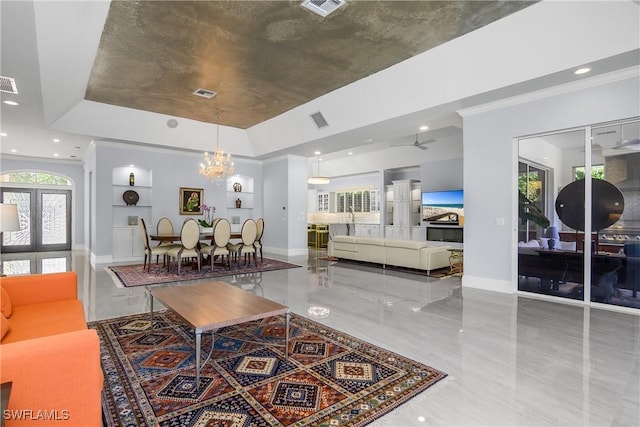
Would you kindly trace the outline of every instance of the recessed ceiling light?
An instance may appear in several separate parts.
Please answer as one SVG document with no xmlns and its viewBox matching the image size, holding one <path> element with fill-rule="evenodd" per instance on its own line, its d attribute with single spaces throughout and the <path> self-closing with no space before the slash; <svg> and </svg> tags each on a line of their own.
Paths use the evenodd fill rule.
<svg viewBox="0 0 640 427">
<path fill-rule="evenodd" d="M 59 154 L 58 153 L 54 153 L 53 156 L 55 157 L 59 157 Z"/>
<path fill-rule="evenodd" d="M 419 129 L 422 131 L 425 131 L 429 129 L 429 127 L 425 125 L 422 126 L 421 125 Z"/>
<path fill-rule="evenodd" d="M 315 150 L 314 155 L 319 155 L 322 153 L 320 151 L 316 151 Z"/>
<path fill-rule="evenodd" d="M 11 149 L 10 152 L 15 153 L 17 152 L 17 149 Z"/>
<path fill-rule="evenodd" d="M 1 131 L 0 136 L 4 137 L 8 135 L 7 133 L 3 132 L 2 133 Z"/>
<path fill-rule="evenodd" d="M 348 152 L 348 154 L 349 156 L 353 155 L 353 152 Z"/>
<path fill-rule="evenodd" d="M 577 75 L 585 74 L 591 71 L 592 70 L 588 67 L 582 67 L 584 68 L 580 68 L 574 71 L 574 74 Z"/>
<path fill-rule="evenodd" d="M 9 100 L 7 100 L 3 101 L 3 102 L 8 105 L 15 106 L 20 105 L 17 102 Z"/>
<path fill-rule="evenodd" d="M 55 143 L 59 143 L 60 141 L 60 139 L 56 138 L 54 138 L 53 141 Z"/>
</svg>

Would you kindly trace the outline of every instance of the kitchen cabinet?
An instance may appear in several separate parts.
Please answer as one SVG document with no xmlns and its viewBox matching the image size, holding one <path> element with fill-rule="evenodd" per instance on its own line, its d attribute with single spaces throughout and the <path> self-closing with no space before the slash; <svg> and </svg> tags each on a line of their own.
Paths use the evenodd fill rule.
<svg viewBox="0 0 640 427">
<path fill-rule="evenodd" d="M 316 209 L 317 212 L 333 212 L 333 200 L 336 194 L 327 192 L 319 192 L 316 196 L 316 202 L 317 200 Z"/>
</svg>

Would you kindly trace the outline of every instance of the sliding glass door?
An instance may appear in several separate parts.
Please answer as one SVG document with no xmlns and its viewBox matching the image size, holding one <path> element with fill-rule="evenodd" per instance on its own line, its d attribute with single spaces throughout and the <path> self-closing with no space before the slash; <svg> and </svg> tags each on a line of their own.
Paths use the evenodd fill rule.
<svg viewBox="0 0 640 427">
<path fill-rule="evenodd" d="M 518 143 L 518 205 L 519 219 L 518 238 L 517 289 L 524 292 L 542 294 L 555 297 L 640 308 L 640 122 L 636 118 L 628 120 L 520 139 Z"/>
</svg>

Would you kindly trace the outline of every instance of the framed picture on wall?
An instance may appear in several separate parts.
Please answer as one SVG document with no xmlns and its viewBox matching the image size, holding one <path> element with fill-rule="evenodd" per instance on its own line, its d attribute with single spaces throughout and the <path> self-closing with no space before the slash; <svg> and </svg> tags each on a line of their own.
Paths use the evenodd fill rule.
<svg viewBox="0 0 640 427">
<path fill-rule="evenodd" d="M 179 204 L 180 202 L 180 215 L 201 215 L 201 205 L 203 202 L 204 193 L 204 189 L 200 188 L 192 188 L 180 187 Z"/>
</svg>

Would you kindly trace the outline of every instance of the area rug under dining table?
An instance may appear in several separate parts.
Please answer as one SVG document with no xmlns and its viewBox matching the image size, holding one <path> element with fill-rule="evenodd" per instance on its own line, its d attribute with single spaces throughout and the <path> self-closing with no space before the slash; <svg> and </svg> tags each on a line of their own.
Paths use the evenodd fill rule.
<svg viewBox="0 0 640 427">
<path fill-rule="evenodd" d="M 152 264 L 148 272 L 143 268 L 143 264 L 110 266 L 104 269 L 110 275 L 118 287 L 132 287 L 201 279 L 205 279 L 242 274 L 251 274 L 260 272 L 294 268 L 301 267 L 300 265 L 293 264 L 282 261 L 266 258 L 264 258 L 263 262 L 259 262 L 255 265 L 246 266 L 233 263 L 231 269 L 225 266 L 215 264 L 213 270 L 209 264 L 201 266 L 201 271 L 197 271 L 197 268 L 187 267 L 183 267 L 180 274 L 175 271 L 170 271 L 161 264 Z"/>
<path fill-rule="evenodd" d="M 103 394 L 103 414 L 105 426 L 194 426 L 198 425 L 251 426 L 361 426 L 369 423 L 399 406 L 445 377 L 445 373 L 295 314 L 291 315 L 291 337 L 287 358 L 284 352 L 284 316 L 278 316 L 218 329 L 211 358 L 203 367 L 199 390 L 196 386 L 193 330 L 171 311 L 163 310 L 154 314 L 153 325 L 148 313 L 93 322 L 88 325 L 97 330 L 101 343 L 101 359 L 105 380 Z M 202 349 L 211 349 L 211 334 L 203 337 Z"/>
</svg>

